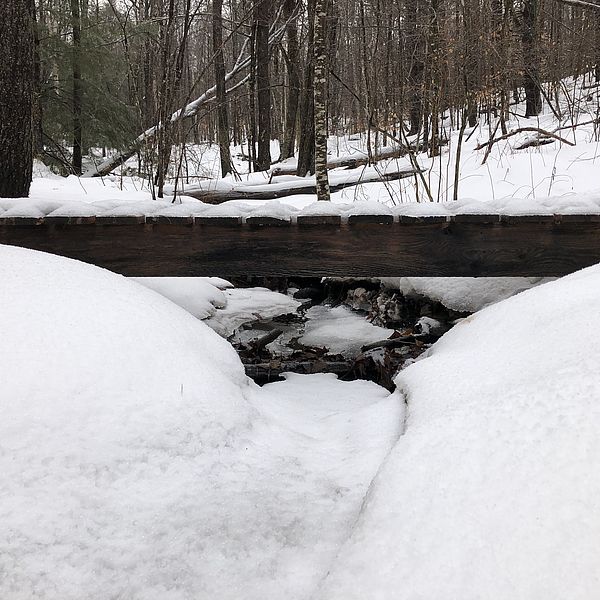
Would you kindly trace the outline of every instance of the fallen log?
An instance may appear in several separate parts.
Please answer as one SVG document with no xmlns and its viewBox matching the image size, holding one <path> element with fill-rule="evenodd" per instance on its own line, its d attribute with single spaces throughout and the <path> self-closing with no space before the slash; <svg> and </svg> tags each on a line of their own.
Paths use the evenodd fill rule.
<svg viewBox="0 0 600 600">
<path fill-rule="evenodd" d="M 210 204 L 219 204 L 233 200 L 272 200 L 300 194 L 316 194 L 316 186 L 314 180 L 308 180 L 304 178 L 297 178 L 300 180 L 296 181 L 259 185 L 232 185 L 226 188 L 216 188 L 204 187 L 188 188 L 180 193 L 181 195 L 190 196 Z M 330 188 L 331 194 L 344 189 L 366 183 L 387 182 L 399 180 L 417 175 L 419 171 L 411 168 L 384 173 L 369 173 L 351 178 L 331 181 Z"/>
<path fill-rule="evenodd" d="M 400 147 L 388 147 L 382 148 L 370 156 L 367 153 L 361 152 L 351 156 L 333 157 L 327 160 L 327 170 L 338 168 L 352 169 L 383 160 L 404 157 L 409 150 L 403 146 Z M 276 166 L 271 170 L 271 176 L 290 175 L 295 175 L 298 167 L 293 163 L 284 165 Z"/>
</svg>

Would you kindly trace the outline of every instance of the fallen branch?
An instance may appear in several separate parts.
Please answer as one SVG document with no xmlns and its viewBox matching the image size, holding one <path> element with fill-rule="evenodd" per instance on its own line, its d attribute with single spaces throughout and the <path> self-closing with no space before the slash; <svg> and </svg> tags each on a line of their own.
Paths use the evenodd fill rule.
<svg viewBox="0 0 600 600">
<path fill-rule="evenodd" d="M 197 187 L 184 189 L 180 195 L 190 196 L 210 204 L 218 204 L 233 200 L 272 200 L 293 195 L 306 194 L 316 194 L 316 186 L 314 181 L 298 178 L 298 181 L 259 185 L 234 185 L 225 189 L 214 189 Z M 414 176 L 419 172 L 411 168 L 386 173 L 384 174 L 374 173 L 335 182 L 335 179 L 330 185 L 331 194 L 347 188 L 366 183 L 389 181 L 395 181 Z"/>
<path fill-rule="evenodd" d="M 404 346 L 408 345 L 411 346 L 417 345 L 417 339 L 412 335 L 410 336 L 406 336 L 382 340 L 364 345 L 361 347 L 361 351 L 365 352 L 376 349 L 383 348 L 392 348 Z"/>
<path fill-rule="evenodd" d="M 123 164 L 130 158 L 145 144 L 152 141 L 163 128 L 165 124 L 159 123 L 139 135 L 130 146 L 115 156 L 108 159 L 85 173 L 83 177 L 100 177 L 106 175 Z M 173 113 L 170 119 L 171 123 L 176 123 L 196 116 L 202 107 L 215 99 L 216 95 L 216 85 L 207 90 L 195 100 L 183 108 Z M 226 84 L 251 66 L 251 57 L 245 57 L 247 43 L 242 49 L 234 66 L 225 77 Z M 285 31 L 285 25 L 272 33 L 269 39 L 269 46 L 276 44 L 280 39 Z M 246 82 L 247 77 L 225 91 L 229 94 Z"/>
<path fill-rule="evenodd" d="M 589 125 L 596 125 L 600 123 L 600 119 L 595 119 L 587 121 L 563 126 L 562 126 L 554 130 L 555 133 L 559 131 L 565 130 L 574 129 L 578 127 Z"/>
<path fill-rule="evenodd" d="M 383 160 L 404 157 L 408 151 L 404 146 L 400 147 L 388 147 L 382 148 L 370 157 L 365 153 L 361 152 L 351 156 L 339 157 L 328 159 L 327 166 L 328 170 L 339 168 L 353 169 L 362 166 Z M 296 165 L 292 163 L 288 165 L 277 166 L 271 170 L 272 176 L 287 175 L 295 175 L 297 170 Z"/>
<path fill-rule="evenodd" d="M 552 144 L 556 141 L 554 139 L 547 137 L 532 137 L 534 138 L 529 138 L 520 144 L 516 146 L 514 146 L 513 150 L 522 150 L 534 147 L 538 147 L 546 145 Z"/>
<path fill-rule="evenodd" d="M 530 132 L 536 133 L 543 137 L 549 138 L 566 144 L 573 147 L 576 144 L 551 132 L 535 127 L 523 127 L 508 133 L 497 138 L 493 138 L 487 142 L 480 144 L 476 147 L 476 150 L 481 150 L 490 147 L 499 142 L 510 138 L 521 133 Z"/>
<path fill-rule="evenodd" d="M 279 329 L 276 329 L 259 338 L 250 341 L 249 345 L 253 351 L 258 352 L 263 349 L 269 344 L 273 342 L 283 334 L 283 330 Z"/>
<path fill-rule="evenodd" d="M 333 373 L 341 377 L 348 375 L 352 370 L 354 366 L 354 360 L 340 361 L 307 360 L 303 361 L 297 360 L 293 360 L 279 361 L 281 360 L 255 364 L 244 364 L 246 375 L 255 381 L 261 384 L 275 381 L 280 377 L 282 373 L 289 372 L 304 374 L 327 373 Z"/>
</svg>

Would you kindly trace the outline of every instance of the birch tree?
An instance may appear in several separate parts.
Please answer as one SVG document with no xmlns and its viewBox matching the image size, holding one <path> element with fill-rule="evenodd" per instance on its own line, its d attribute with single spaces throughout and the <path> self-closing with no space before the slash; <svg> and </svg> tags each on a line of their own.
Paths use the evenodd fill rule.
<svg viewBox="0 0 600 600">
<path fill-rule="evenodd" d="M 322 201 L 330 201 L 330 193 L 327 166 L 327 93 L 327 28 L 328 0 L 316 0 L 315 11 L 314 38 L 314 118 L 315 140 L 315 169 L 317 200 Z"/>
</svg>

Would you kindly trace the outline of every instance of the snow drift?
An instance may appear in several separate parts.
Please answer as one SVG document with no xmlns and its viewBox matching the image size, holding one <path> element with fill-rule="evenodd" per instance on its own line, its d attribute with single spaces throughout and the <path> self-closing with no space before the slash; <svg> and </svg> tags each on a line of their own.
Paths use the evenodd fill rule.
<svg viewBox="0 0 600 600">
<path fill-rule="evenodd" d="M 307 598 L 319 584 L 355 520 L 376 470 L 400 433 L 404 416 L 401 398 L 370 382 L 342 382 L 331 376 L 291 376 L 288 380 L 260 389 L 247 379 L 232 347 L 200 321 L 165 298 L 129 280 L 85 264 L 37 252 L 0 245 L 0 415 L 0 598 L 9 600 L 105 600 L 109 598 L 133 600 L 264 600 L 268 598 Z"/>
<path fill-rule="evenodd" d="M 593 600 L 600 590 L 600 393 L 600 265 L 565 278 L 528 291 L 486 309 L 461 323 L 434 346 L 428 357 L 405 369 L 396 380 L 408 399 L 407 428 L 377 476 L 353 532 L 316 597 L 321 599 L 426 600 L 441 598 L 512 600 L 550 599 Z"/>
</svg>

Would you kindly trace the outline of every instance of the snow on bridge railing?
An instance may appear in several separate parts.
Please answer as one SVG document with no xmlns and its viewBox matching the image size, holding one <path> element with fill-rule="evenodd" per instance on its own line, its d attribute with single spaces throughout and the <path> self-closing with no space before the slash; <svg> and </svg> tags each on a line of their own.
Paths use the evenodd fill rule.
<svg viewBox="0 0 600 600">
<path fill-rule="evenodd" d="M 600 204 L 593 199 L 571 198 L 536 204 L 530 202 L 480 203 L 476 202 L 404 204 L 392 207 L 370 202 L 347 204 L 315 203 L 301 210 L 275 201 L 260 206 L 238 203 L 209 206 L 195 201 L 172 204 L 165 202 L 95 203 L 52 203 L 32 200 L 0 201 L 0 243 L 45 251 L 85 261 L 130 276 L 344 276 L 348 277 L 449 276 L 561 276 L 600 261 Z"/>
</svg>

